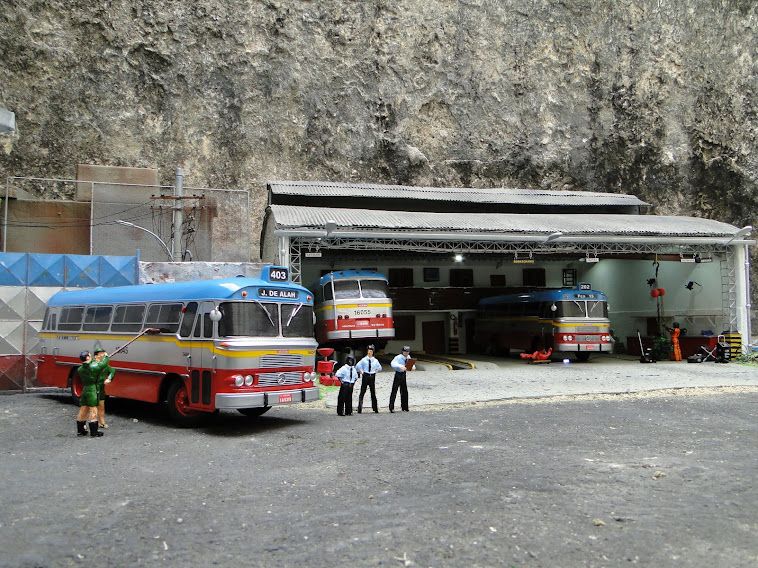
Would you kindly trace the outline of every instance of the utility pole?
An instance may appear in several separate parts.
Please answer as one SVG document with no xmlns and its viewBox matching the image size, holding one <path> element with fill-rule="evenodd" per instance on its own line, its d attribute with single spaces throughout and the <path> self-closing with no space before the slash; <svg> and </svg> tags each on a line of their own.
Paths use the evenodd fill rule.
<svg viewBox="0 0 758 568">
<path fill-rule="evenodd" d="M 174 190 L 173 228 L 172 249 L 172 257 L 174 261 L 181 262 L 183 258 L 182 243 L 183 205 L 183 176 L 181 168 L 176 168 L 176 174 Z"/>
</svg>

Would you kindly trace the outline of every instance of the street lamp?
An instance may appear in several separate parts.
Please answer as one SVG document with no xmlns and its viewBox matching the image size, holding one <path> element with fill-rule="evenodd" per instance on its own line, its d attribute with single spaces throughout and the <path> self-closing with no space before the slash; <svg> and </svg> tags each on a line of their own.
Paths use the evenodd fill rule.
<svg viewBox="0 0 758 568">
<path fill-rule="evenodd" d="M 145 228 L 129 222 L 121 220 L 117 220 L 116 223 L 138 229 L 148 233 L 158 240 L 166 252 L 168 257 L 169 262 L 173 260 L 173 256 L 170 250 L 162 239 L 158 235 L 151 231 Z"/>
<path fill-rule="evenodd" d="M 748 225 L 738 230 L 729 240 L 724 243 L 724 245 L 728 245 L 733 241 L 740 238 L 744 237 L 752 233 L 753 229 L 752 225 Z"/>
</svg>

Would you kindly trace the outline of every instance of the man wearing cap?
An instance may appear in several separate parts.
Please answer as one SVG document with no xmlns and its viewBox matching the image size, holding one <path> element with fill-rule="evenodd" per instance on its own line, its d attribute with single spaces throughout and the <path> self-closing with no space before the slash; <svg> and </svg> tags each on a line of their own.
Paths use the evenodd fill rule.
<svg viewBox="0 0 758 568">
<path fill-rule="evenodd" d="M 359 398 L 357 412 L 362 414 L 362 402 L 367 389 L 369 388 L 373 411 L 378 414 L 378 404 L 376 396 L 375 383 L 375 374 L 382 369 L 381 365 L 378 360 L 374 357 L 374 345 L 368 345 L 366 351 L 366 356 L 359 361 L 356 366 L 362 381 Z"/>
<path fill-rule="evenodd" d="M 391 365 L 395 371 L 394 378 L 389 403 L 389 411 L 394 414 L 394 403 L 398 389 L 400 390 L 401 402 L 401 407 L 403 411 L 409 411 L 408 393 L 406 379 L 406 364 L 410 356 L 410 346 L 403 346 L 401 355 L 400 353 L 392 360 Z M 415 365 L 410 369 L 415 371 Z"/>
<path fill-rule="evenodd" d="M 89 419 L 89 432 L 92 437 L 99 437 L 104 435 L 98 429 L 97 413 L 98 401 L 98 378 L 101 370 L 106 364 L 94 360 L 88 351 L 83 351 L 80 355 L 81 365 L 77 368 L 77 372 L 82 382 L 83 387 L 81 395 L 79 398 L 80 409 L 77 417 L 77 434 L 80 436 L 86 436 L 85 425 Z"/>
<path fill-rule="evenodd" d="M 348 356 L 344 365 L 335 373 L 335 377 L 339 378 L 341 383 L 340 389 L 338 394 L 337 413 L 341 416 L 352 416 L 352 400 L 354 384 L 358 377 L 358 373 L 354 366 L 355 362 L 354 357 Z"/>
<path fill-rule="evenodd" d="M 98 348 L 93 351 L 95 361 L 99 364 L 104 364 L 98 374 L 98 414 L 99 428 L 108 428 L 108 424 L 105 423 L 105 385 L 110 383 L 115 375 L 115 370 L 109 364 L 109 358 L 103 348 Z"/>
</svg>

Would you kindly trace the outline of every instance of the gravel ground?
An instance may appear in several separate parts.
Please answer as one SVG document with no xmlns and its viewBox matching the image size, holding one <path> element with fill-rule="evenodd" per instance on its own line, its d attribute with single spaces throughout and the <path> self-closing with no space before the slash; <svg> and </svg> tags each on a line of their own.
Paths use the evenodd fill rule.
<svg viewBox="0 0 758 568">
<path fill-rule="evenodd" d="M 255 421 L 226 410 L 204 428 L 176 429 L 158 406 L 118 399 L 107 400 L 110 427 L 100 439 L 75 437 L 75 408 L 65 393 L 44 391 L 0 397 L 0 439 L 3 486 L 0 496 L 0 567 L 130 566 L 238 566 L 331 568 L 336 565 L 396 567 L 610 567 L 636 565 L 662 567 L 750 567 L 758 565 L 758 486 L 754 483 L 758 469 L 758 369 L 734 364 L 643 363 L 610 359 L 585 364 L 530 366 L 518 361 L 479 362 L 475 371 L 420 370 L 409 375 L 411 412 L 385 412 L 391 373 L 379 375 L 381 411 L 339 418 L 331 404 L 334 390 L 318 403 L 276 408 Z"/>
<path fill-rule="evenodd" d="M 466 357 L 475 365 L 476 369 L 451 371 L 445 367 L 421 362 L 417 364 L 417 371 L 407 373 L 410 406 L 419 407 L 504 400 L 568 396 L 640 393 L 673 389 L 735 387 L 758 387 L 758 367 L 732 363 L 725 364 L 710 362 L 695 364 L 671 361 L 643 364 L 636 357 L 608 355 L 596 357 L 585 363 L 571 362 L 552 362 L 548 364 L 529 364 L 519 359 Z M 383 371 L 376 376 L 377 396 L 380 407 L 387 408 L 394 373 L 388 365 L 384 365 Z M 329 408 L 337 406 L 337 388 L 326 393 L 324 402 Z M 359 379 L 354 390 L 354 404 L 357 404 L 360 383 Z"/>
</svg>

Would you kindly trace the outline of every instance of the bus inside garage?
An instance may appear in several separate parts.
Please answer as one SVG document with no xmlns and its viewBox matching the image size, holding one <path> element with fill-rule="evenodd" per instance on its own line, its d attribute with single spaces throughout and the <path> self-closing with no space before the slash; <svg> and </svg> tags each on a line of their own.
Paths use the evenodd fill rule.
<svg viewBox="0 0 758 568">
<path fill-rule="evenodd" d="M 426 188 L 310 182 L 269 182 L 269 203 L 261 241 L 263 260 L 289 267 L 293 280 L 307 286 L 329 272 L 352 269 L 373 269 L 388 276 L 396 336 L 385 344 L 387 353 L 408 345 L 416 352 L 450 355 L 485 352 L 487 348 L 477 337 L 477 307 L 482 299 L 509 294 L 583 287 L 605 294 L 614 352 L 640 353 L 640 340 L 646 344 L 676 322 L 683 330 L 681 339 L 683 354 L 726 333 L 745 341 L 739 347 L 746 350 L 750 331 L 749 268 L 748 247 L 753 245 L 750 227 L 741 228 L 709 219 L 650 215 L 648 204 L 628 195 L 562 191 L 453 188 Z"/>
</svg>

